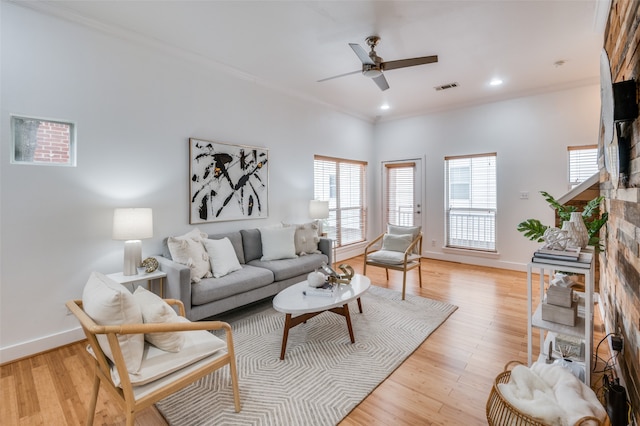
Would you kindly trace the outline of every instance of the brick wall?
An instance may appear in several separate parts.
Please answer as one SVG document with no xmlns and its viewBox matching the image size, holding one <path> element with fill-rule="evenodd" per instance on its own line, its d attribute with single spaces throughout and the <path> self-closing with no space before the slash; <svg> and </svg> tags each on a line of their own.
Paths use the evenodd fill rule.
<svg viewBox="0 0 640 426">
<path fill-rule="evenodd" d="M 640 127 L 640 120 L 636 119 L 631 125 L 631 163 L 628 184 L 615 187 L 610 176 L 603 167 L 600 173 L 600 192 L 606 197 L 605 207 L 609 214 L 609 220 L 606 227 L 606 250 L 601 256 L 600 292 L 606 314 L 605 320 L 611 331 L 621 328 L 624 339 L 624 351 L 618 358 L 633 408 L 636 423 L 640 424 L 640 234 Z M 605 35 L 605 48 L 609 57 L 612 79 L 614 83 L 631 79 L 638 79 L 640 72 L 640 2 L 631 0 L 613 0 Z M 604 164 L 604 159 L 600 158 L 600 164 Z"/>
<path fill-rule="evenodd" d="M 41 121 L 38 127 L 37 134 L 37 146 L 33 160 L 34 162 L 65 163 L 69 163 L 70 143 L 70 126 L 65 124 L 45 121 Z"/>
</svg>

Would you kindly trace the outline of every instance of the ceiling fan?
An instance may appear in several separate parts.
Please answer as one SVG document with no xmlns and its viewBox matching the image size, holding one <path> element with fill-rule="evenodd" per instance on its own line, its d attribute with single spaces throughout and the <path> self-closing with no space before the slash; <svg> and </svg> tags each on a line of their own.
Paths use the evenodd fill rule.
<svg viewBox="0 0 640 426">
<path fill-rule="evenodd" d="M 321 82 L 361 72 L 365 76 L 371 78 L 382 91 L 386 90 L 390 87 L 382 71 L 384 71 L 438 62 L 438 57 L 436 55 L 384 62 L 375 52 L 375 48 L 380 40 L 379 36 L 368 36 L 365 41 L 371 50 L 368 54 L 359 44 L 353 43 L 348 43 L 362 63 L 362 70 L 355 71 L 323 79 L 317 82 Z"/>
</svg>

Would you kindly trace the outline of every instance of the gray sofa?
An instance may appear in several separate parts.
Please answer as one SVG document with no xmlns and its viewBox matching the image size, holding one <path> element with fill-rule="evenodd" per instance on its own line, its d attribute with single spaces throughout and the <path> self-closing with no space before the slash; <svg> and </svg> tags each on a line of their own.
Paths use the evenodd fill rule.
<svg viewBox="0 0 640 426">
<path fill-rule="evenodd" d="M 167 274 L 164 284 L 164 298 L 180 299 L 184 304 L 187 318 L 194 321 L 210 317 L 275 295 L 286 287 L 305 280 L 308 274 L 324 264 L 332 264 L 332 241 L 321 237 L 318 245 L 321 254 L 308 254 L 289 259 L 262 261 L 262 243 L 259 229 L 248 229 L 228 233 L 209 235 L 209 239 L 220 239 L 227 237 L 231 242 L 242 269 L 219 278 L 204 278 L 198 283 L 191 283 L 189 267 L 173 261 L 167 245 L 167 239 L 164 240 L 162 255 L 154 256 L 158 261 L 160 270 Z"/>
</svg>

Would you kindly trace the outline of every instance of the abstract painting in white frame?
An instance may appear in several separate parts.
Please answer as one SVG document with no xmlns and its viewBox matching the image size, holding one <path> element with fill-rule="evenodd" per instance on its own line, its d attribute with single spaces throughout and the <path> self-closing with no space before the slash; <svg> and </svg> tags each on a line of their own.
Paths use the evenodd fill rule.
<svg viewBox="0 0 640 426">
<path fill-rule="evenodd" d="M 190 224 L 246 219 L 268 218 L 268 148 L 228 144 L 193 138 L 189 138 L 190 164 Z"/>
</svg>

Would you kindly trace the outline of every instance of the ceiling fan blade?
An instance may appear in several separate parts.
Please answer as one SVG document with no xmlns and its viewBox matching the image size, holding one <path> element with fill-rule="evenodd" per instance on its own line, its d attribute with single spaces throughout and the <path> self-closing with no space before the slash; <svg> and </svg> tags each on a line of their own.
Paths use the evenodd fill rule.
<svg viewBox="0 0 640 426">
<path fill-rule="evenodd" d="M 338 75 L 322 79 L 317 81 L 318 82 L 322 82 L 345 76 L 351 75 L 359 73 L 362 73 L 362 70 L 356 70 L 358 71 L 354 71 Z"/>
<path fill-rule="evenodd" d="M 389 89 L 389 86 L 387 81 L 383 74 L 381 74 L 377 77 L 373 78 L 373 80 L 382 91 Z"/>
<path fill-rule="evenodd" d="M 374 65 L 375 65 L 374 61 L 370 58 L 366 51 L 359 45 L 355 43 L 349 43 L 349 45 L 353 50 L 356 54 L 363 64 Z"/>
<path fill-rule="evenodd" d="M 381 63 L 381 68 L 386 71 L 386 70 L 390 70 L 407 67 L 432 63 L 438 62 L 438 58 L 437 54 L 432 56 L 420 57 L 401 60 L 389 61 Z"/>
</svg>

